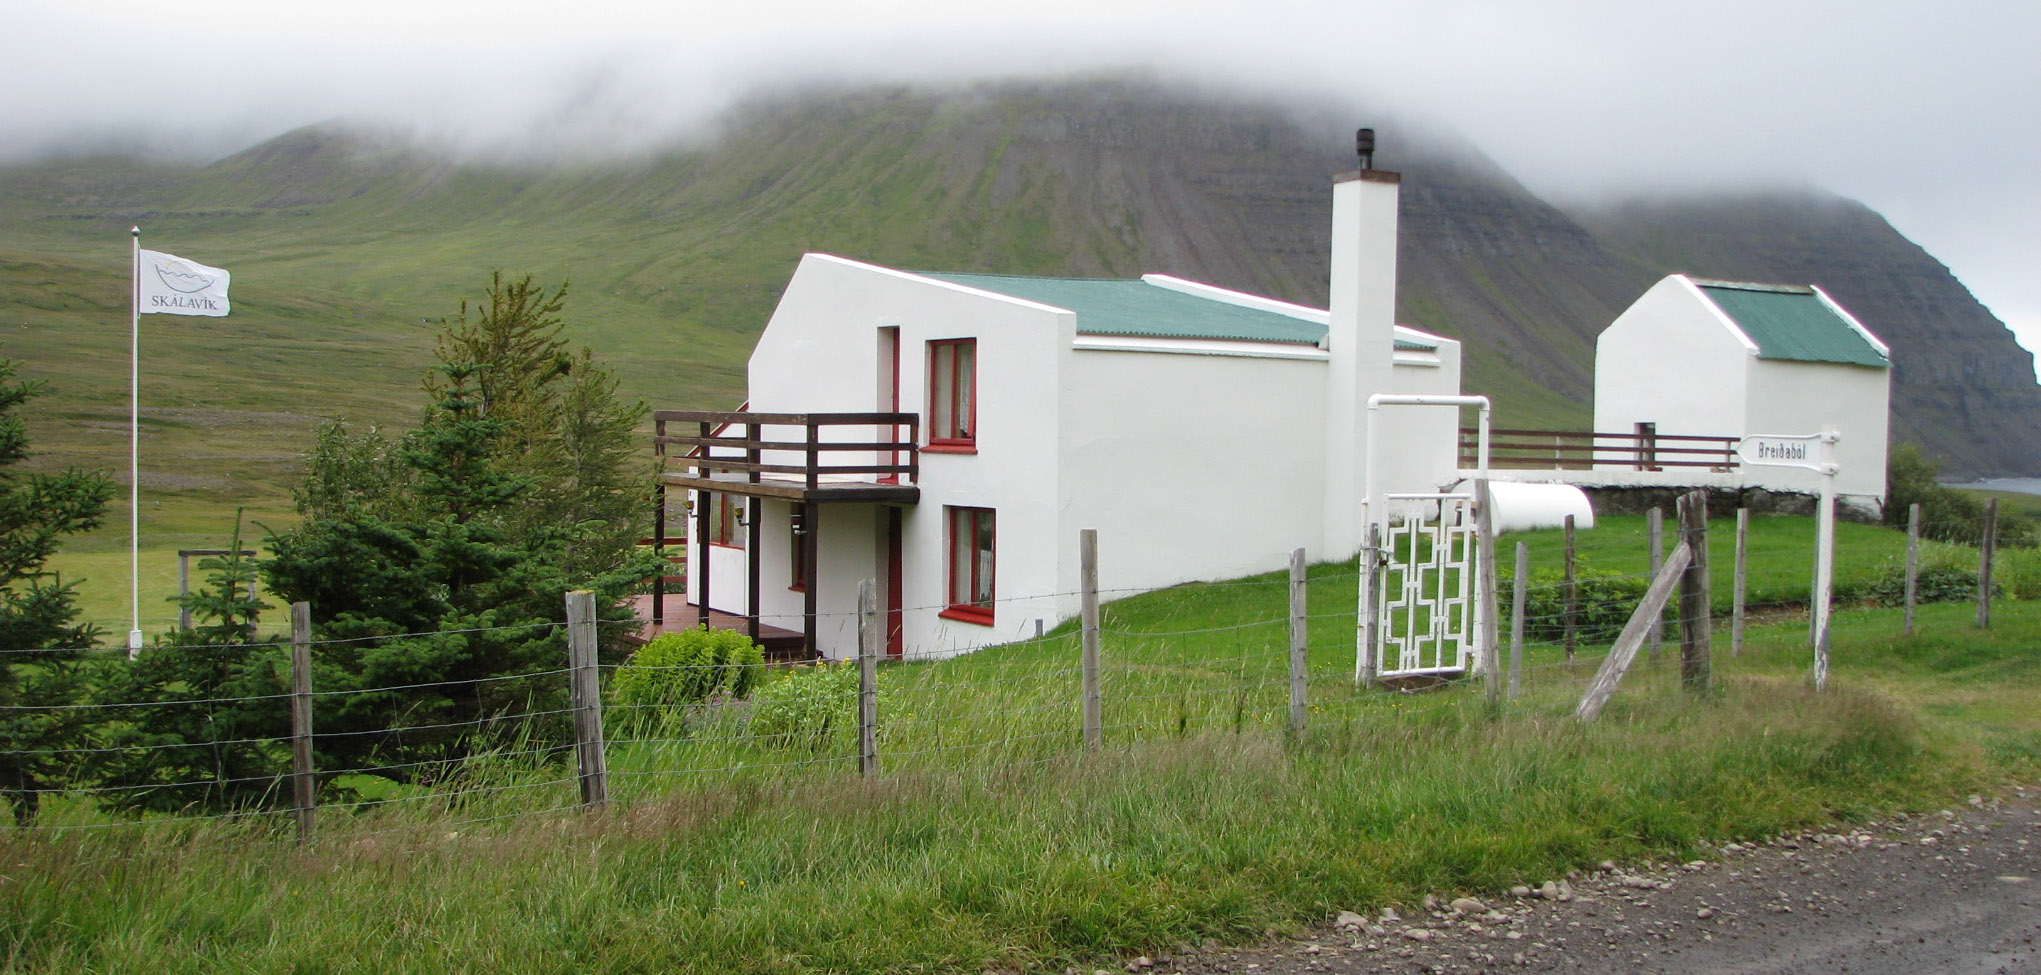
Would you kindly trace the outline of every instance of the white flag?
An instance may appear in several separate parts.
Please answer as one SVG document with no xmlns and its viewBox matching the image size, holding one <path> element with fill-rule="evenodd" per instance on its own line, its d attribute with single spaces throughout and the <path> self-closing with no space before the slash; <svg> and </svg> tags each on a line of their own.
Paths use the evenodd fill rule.
<svg viewBox="0 0 2041 975">
<path fill-rule="evenodd" d="M 231 275 L 223 269 L 201 265 L 164 253 L 147 250 L 139 250 L 140 313 L 219 317 L 229 315 L 228 289 Z"/>
</svg>

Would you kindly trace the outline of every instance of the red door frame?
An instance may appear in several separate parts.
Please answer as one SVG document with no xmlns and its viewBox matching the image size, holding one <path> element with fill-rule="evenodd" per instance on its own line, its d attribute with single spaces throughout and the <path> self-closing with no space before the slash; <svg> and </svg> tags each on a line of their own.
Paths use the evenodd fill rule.
<svg viewBox="0 0 2041 975">
<path fill-rule="evenodd" d="M 885 644 L 887 657 L 898 659 L 904 657 L 903 626 L 903 555 L 902 508 L 888 506 L 887 510 L 887 560 L 886 631 Z"/>
<path fill-rule="evenodd" d="M 890 402 L 884 404 L 886 411 L 896 414 L 900 412 L 900 329 L 897 325 L 879 328 L 880 337 L 890 345 L 890 367 L 891 373 L 889 397 Z M 889 454 L 888 466 L 901 466 L 900 453 L 896 446 Z M 901 429 L 899 423 L 891 426 L 890 441 L 897 445 L 900 440 Z M 883 483 L 900 483 L 899 473 L 890 473 L 878 478 Z"/>
</svg>

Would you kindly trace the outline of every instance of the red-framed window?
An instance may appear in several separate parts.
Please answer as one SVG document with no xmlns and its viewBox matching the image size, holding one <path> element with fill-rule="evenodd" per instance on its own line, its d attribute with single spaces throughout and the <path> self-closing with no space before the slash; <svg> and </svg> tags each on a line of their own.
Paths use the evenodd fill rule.
<svg viewBox="0 0 2041 975">
<path fill-rule="evenodd" d="M 995 511 L 983 508 L 946 507 L 948 546 L 948 607 L 940 615 L 953 619 L 991 626 L 994 613 L 996 566 L 996 538 Z"/>
<path fill-rule="evenodd" d="M 794 506 L 789 519 L 791 550 L 791 578 L 789 590 L 805 592 L 810 576 L 807 558 L 806 536 L 807 528 L 805 514 L 799 506 Z"/>
<path fill-rule="evenodd" d="M 976 418 L 975 339 L 929 341 L 929 446 L 939 452 L 943 450 L 966 451 L 975 449 Z"/>
<path fill-rule="evenodd" d="M 741 549 L 746 546 L 746 537 L 744 515 L 746 500 L 740 497 L 720 492 L 708 492 L 707 497 L 711 506 L 710 517 L 710 540 L 712 544 Z"/>
</svg>

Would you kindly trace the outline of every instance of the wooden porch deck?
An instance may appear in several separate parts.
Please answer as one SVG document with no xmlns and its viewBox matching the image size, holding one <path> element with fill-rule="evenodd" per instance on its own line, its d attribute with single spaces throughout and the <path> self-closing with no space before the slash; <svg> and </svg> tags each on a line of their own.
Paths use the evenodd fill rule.
<svg viewBox="0 0 2041 975">
<path fill-rule="evenodd" d="M 668 594 L 665 599 L 663 622 L 655 627 L 652 623 L 652 595 L 644 594 L 633 598 L 634 615 L 641 621 L 641 626 L 626 639 L 642 644 L 663 633 L 690 630 L 699 625 L 699 609 L 678 594 Z M 801 632 L 760 622 L 758 642 L 764 647 L 767 662 L 802 662 L 816 657 L 803 652 L 804 637 Z M 749 623 L 746 617 L 711 609 L 709 624 L 713 629 L 745 632 Z"/>
</svg>

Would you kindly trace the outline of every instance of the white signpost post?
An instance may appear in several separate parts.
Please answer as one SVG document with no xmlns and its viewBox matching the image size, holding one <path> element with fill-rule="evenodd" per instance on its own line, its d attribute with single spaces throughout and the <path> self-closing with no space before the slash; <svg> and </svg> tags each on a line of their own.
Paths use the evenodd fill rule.
<svg viewBox="0 0 2041 975">
<path fill-rule="evenodd" d="M 1736 450 L 1743 463 L 1755 466 L 1797 467 L 1815 471 L 1823 475 L 1817 517 L 1817 545 L 1811 627 L 1811 635 L 1815 650 L 1814 681 L 1817 691 L 1825 687 L 1828 672 L 1829 624 L 1833 574 L 1835 477 L 1840 467 L 1834 460 L 1834 447 L 1840 435 L 1831 429 L 1816 434 L 1798 435 L 1751 434 L 1741 439 Z"/>
</svg>

